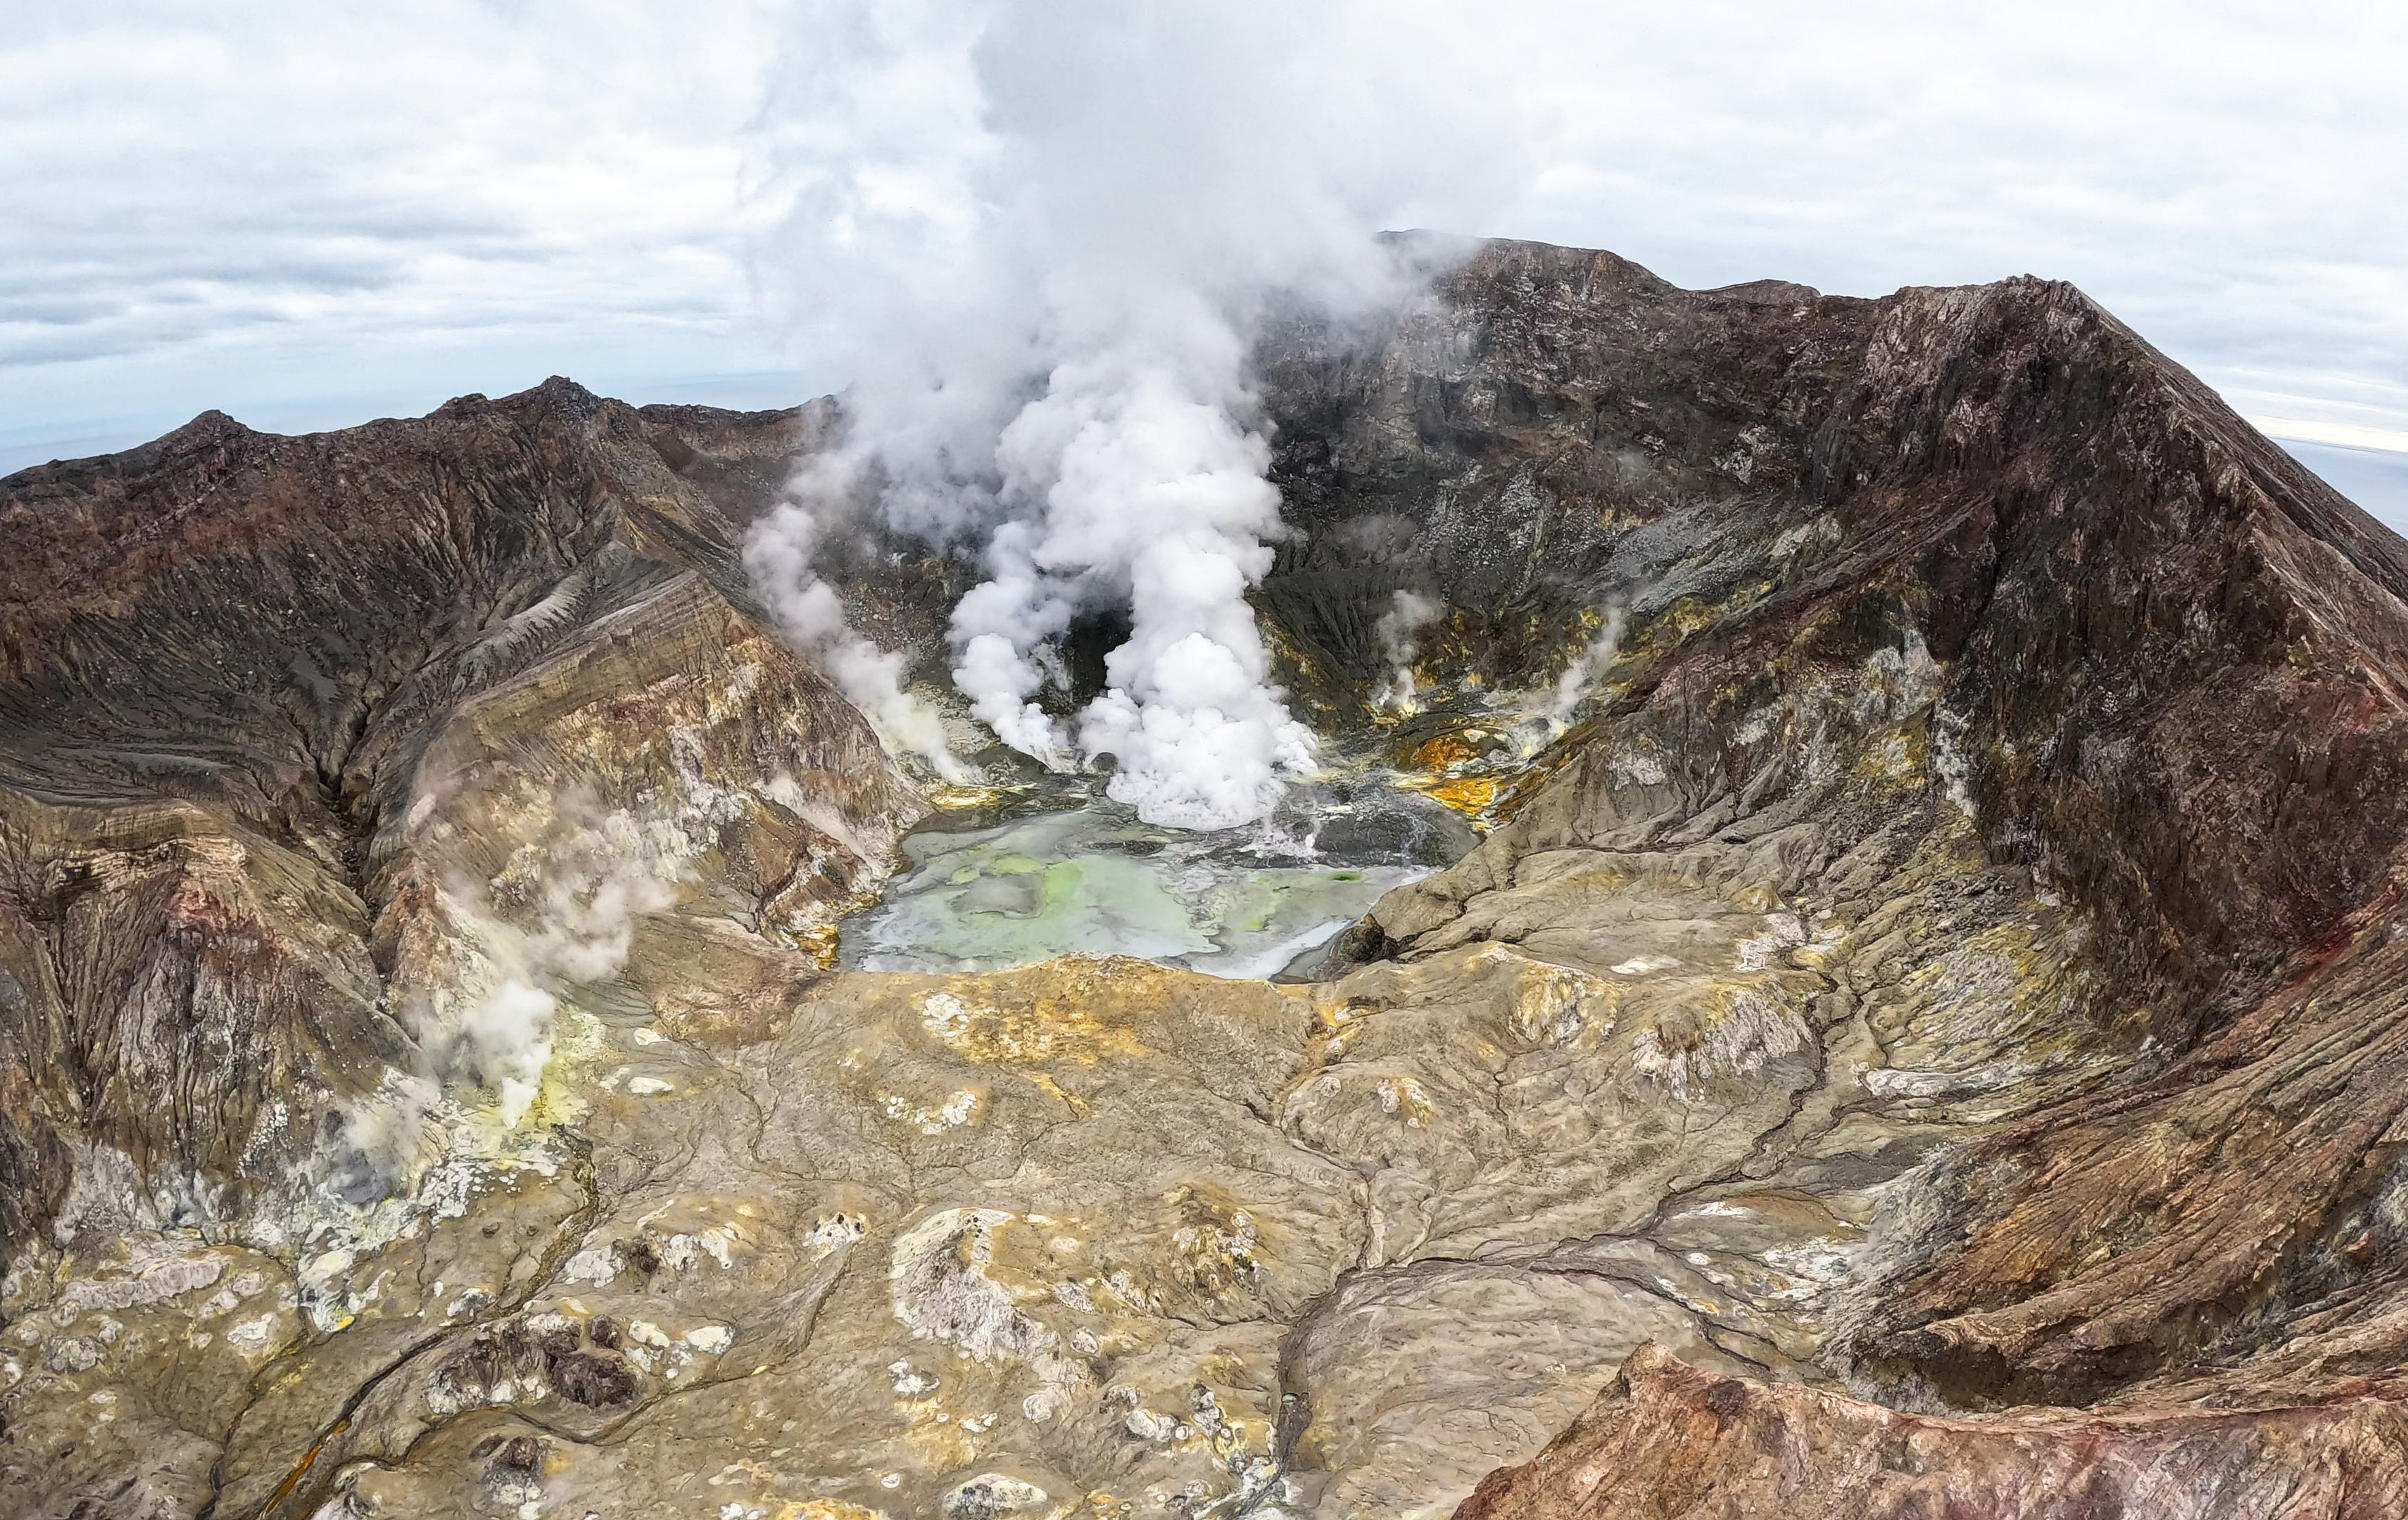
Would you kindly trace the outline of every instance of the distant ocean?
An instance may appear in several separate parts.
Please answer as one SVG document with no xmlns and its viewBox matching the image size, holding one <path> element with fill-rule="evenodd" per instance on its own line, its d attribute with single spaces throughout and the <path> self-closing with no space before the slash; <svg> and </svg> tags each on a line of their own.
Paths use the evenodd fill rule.
<svg viewBox="0 0 2408 1520">
<path fill-rule="evenodd" d="M 2344 495 L 2403 537 L 2408 537 L 2408 453 L 2366 450 L 2278 439 L 2284 448 Z"/>
</svg>

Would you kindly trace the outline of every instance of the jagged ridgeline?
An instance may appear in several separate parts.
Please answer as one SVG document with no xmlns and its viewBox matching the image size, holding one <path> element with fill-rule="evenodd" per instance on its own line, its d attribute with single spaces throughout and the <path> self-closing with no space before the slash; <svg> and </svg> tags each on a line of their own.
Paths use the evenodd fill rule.
<svg viewBox="0 0 2408 1520">
<path fill-rule="evenodd" d="M 1275 325 L 1257 356 L 1290 537 L 1254 602 L 1294 706 L 1355 779 L 1455 806 L 1482 837 L 1276 983 L 1100 956 L 962 973 L 837 971 L 838 921 L 874 900 L 907 833 L 966 799 L 899 770 L 861 715 L 768 632 L 738 556 L 793 462 L 842 426 L 832 405 L 751 414 L 607 402 L 568 382 L 308 438 L 262 436 L 215 413 L 127 454 L 35 467 L 0 485 L 0 1513 L 97 1517 L 1301 1515 L 2316 1517 L 2408 1513 L 2408 936 L 2401 933 L 2408 551 L 2072 288 L 2029 280 L 1860 301 L 1776 282 L 1684 293 L 1609 254 L 1496 243 L 1381 323 Z M 824 566 L 857 625 L 941 689 L 945 613 L 976 567 L 865 534 Z M 1064 702 L 1093 678 L 1099 627 L 1066 650 Z"/>
</svg>

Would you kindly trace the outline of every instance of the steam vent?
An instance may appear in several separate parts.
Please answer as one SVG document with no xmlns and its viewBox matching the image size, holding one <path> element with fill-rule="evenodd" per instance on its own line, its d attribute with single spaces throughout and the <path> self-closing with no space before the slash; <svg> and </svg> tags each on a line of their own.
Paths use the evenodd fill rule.
<svg viewBox="0 0 2408 1520">
<path fill-rule="evenodd" d="M 2072 287 L 2028 279 L 1855 300 L 1776 281 L 1687 293 L 1612 254 L 1495 243 L 1368 328 L 1273 323 L 1256 357 L 1287 537 L 1253 605 L 1291 711 L 1316 730 L 1322 769 L 1262 823 L 1211 835 L 1154 828 L 1078 778 L 969 745 L 968 780 L 910 770 L 755 600 L 740 552 L 795 464 L 844 427 L 834 402 L 754 414 L 606 401 L 567 380 L 321 436 L 268 437 L 213 412 L 130 452 L 30 468 L 0 488 L 0 1514 L 103 1520 L 460 1517 L 823 1520 L 1484 1516 L 1485 1520 L 2379 1520 L 2408 1498 L 2408 550 Z M 852 621 L 972 735 L 946 683 L 945 613 L 980 571 L 912 542 L 855 535 L 823 567 Z M 1115 629 L 1072 628 L 1056 701 L 1092 692 Z"/>
</svg>

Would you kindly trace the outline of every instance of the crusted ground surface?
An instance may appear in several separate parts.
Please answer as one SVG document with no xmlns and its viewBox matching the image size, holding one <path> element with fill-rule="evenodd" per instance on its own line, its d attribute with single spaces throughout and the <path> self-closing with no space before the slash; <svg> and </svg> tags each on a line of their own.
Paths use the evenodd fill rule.
<svg viewBox="0 0 2408 1520">
<path fill-rule="evenodd" d="M 331 436 L 275 440 L 209 418 L 132 454 L 30 470 L 0 487 L 0 1470 L 13 1513 L 50 1515 L 1392 1516 L 1714 1515 L 2374 1516 L 2401 1508 L 2405 986 L 2398 920 L 2404 551 L 2075 291 L 2035 281 L 1848 301 L 1775 283 L 1685 294 L 1610 255 L 1496 244 L 1374 332 L 1280 328 L 1262 356 L 1293 541 L 1258 600 L 1300 704 L 1348 744 L 1387 751 L 1490 825 L 1469 858 L 1387 898 L 1307 980 L 1273 986 L 1108 959 L 950 977 L 826 972 L 827 932 L 922 806 L 857 715 L 760 627 L 732 546 L 829 414 L 622 408 L 566 384 Z M 924 656 L 956 568 L 876 551 L 849 583 L 857 617 Z M 1377 622 L 1400 590 L 1429 599 L 1406 702 Z"/>
</svg>

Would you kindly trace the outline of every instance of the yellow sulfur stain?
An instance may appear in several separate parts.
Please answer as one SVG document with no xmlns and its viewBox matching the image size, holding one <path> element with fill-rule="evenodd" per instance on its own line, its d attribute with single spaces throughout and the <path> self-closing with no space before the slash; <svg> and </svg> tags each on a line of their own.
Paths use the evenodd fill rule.
<svg viewBox="0 0 2408 1520">
<path fill-rule="evenodd" d="M 916 1423 L 907 1430 L 905 1440 L 925 1467 L 940 1471 L 965 1466 L 978 1459 L 980 1453 L 979 1443 L 973 1437 L 949 1419 L 939 1424 L 932 1417 L 925 1423 Z M 932 1410 L 937 1408 L 933 1400 L 924 1407 Z"/>
<path fill-rule="evenodd" d="M 1091 1104 L 1083 1097 L 1060 1086 L 1052 1076 L 1040 1071 L 1029 1074 L 1028 1080 L 1068 1110 L 1074 1117 L 1085 1117 L 1091 1111 Z"/>
<path fill-rule="evenodd" d="M 992 804 L 1001 796 L 1003 789 L 996 787 L 948 783 L 930 788 L 925 794 L 926 799 L 935 807 L 946 810 L 962 810 Z"/>
<path fill-rule="evenodd" d="M 972 974 L 947 979 L 944 989 L 920 997 L 917 1007 L 923 1026 L 957 1054 L 985 1064 L 1035 1065 L 1065 1060 L 1091 1066 L 1103 1058 L 1135 1056 L 1143 1051 L 1133 1030 L 1135 1011 L 1164 1001 L 1167 980 L 1157 968 L 1119 961 L 1111 978 L 1072 972 L 1058 990 L 1028 996 L 1016 987 L 998 987 L 994 979 Z"/>
<path fill-rule="evenodd" d="M 1434 1105 L 1423 1084 L 1412 1076 L 1390 1076 L 1381 1080 L 1378 1089 L 1379 1099 L 1383 1112 L 1401 1121 L 1407 1128 L 1424 1128 L 1434 1112 Z"/>
<path fill-rule="evenodd" d="M 1449 780 L 1425 788 L 1426 795 L 1459 811 L 1476 816 L 1484 813 L 1496 805 L 1501 789 L 1498 779 L 1492 776 L 1474 776 Z"/>
<path fill-rule="evenodd" d="M 1468 762 L 1477 757 L 1478 753 L 1460 733 L 1450 732 L 1436 736 L 1418 745 L 1408 758 L 1407 765 L 1413 769 L 1435 772 Z"/>
<path fill-rule="evenodd" d="M 820 969 L 834 968 L 838 956 L 840 937 L 838 925 L 831 922 L 799 931 L 793 936 L 798 949 L 810 956 Z"/>
</svg>

